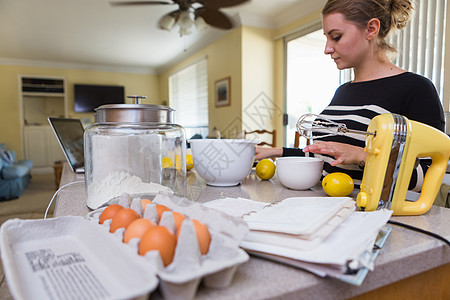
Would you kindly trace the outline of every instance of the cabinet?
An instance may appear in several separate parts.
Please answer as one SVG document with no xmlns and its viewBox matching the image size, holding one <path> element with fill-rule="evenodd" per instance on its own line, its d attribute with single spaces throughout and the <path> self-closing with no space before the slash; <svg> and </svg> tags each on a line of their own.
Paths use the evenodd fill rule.
<svg viewBox="0 0 450 300">
<path fill-rule="evenodd" d="M 33 161 L 34 167 L 40 168 L 53 166 L 54 162 L 60 160 L 65 160 L 65 157 L 58 143 L 57 139 L 50 126 L 24 126 L 25 150 L 25 155 L 27 159 L 31 159 Z"/>
<path fill-rule="evenodd" d="M 55 161 L 65 159 L 64 155 L 52 130 L 47 121 L 47 117 L 66 117 L 68 114 L 67 108 L 66 85 L 64 77 L 54 77 L 29 75 L 19 75 L 19 91 L 21 107 L 21 114 L 23 134 L 23 143 L 25 158 L 33 160 L 34 168 L 48 168 L 52 167 Z"/>
<path fill-rule="evenodd" d="M 47 125 L 47 117 L 64 117 L 67 113 L 65 86 L 65 80 L 61 78 L 20 76 L 20 89 L 22 104 L 22 113 L 25 126 L 26 125 Z"/>
</svg>

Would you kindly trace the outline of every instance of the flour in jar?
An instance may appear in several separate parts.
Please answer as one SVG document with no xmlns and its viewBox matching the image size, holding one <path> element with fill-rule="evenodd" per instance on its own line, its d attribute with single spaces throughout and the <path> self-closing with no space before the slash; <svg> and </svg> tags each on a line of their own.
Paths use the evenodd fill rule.
<svg viewBox="0 0 450 300">
<path fill-rule="evenodd" d="M 162 191 L 172 193 L 173 191 L 169 188 L 159 184 L 151 182 L 147 183 L 143 182 L 141 178 L 127 172 L 120 171 L 111 173 L 99 183 L 93 182 L 88 186 L 88 195 L 87 204 L 89 208 L 96 209 L 113 198 L 117 197 L 125 193 L 132 194 L 140 194 L 144 193 L 155 194 Z"/>
</svg>

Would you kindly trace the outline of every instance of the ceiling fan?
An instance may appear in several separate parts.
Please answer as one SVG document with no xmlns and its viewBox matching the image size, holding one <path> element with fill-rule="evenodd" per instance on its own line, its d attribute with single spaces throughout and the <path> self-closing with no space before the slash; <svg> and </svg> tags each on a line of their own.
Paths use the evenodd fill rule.
<svg viewBox="0 0 450 300">
<path fill-rule="evenodd" d="M 227 15 L 220 11 L 221 8 L 236 6 L 249 1 L 250 0 L 173 0 L 169 1 L 129 1 L 109 2 L 113 6 L 129 6 L 152 5 L 178 5 L 179 8 L 163 16 L 159 21 L 159 28 L 170 31 L 176 23 L 180 28 L 180 35 L 186 35 L 191 33 L 191 27 L 195 24 L 198 30 L 202 30 L 209 25 L 216 28 L 227 30 L 233 28 L 233 22 Z M 195 18 L 192 20 L 191 15 Z"/>
</svg>

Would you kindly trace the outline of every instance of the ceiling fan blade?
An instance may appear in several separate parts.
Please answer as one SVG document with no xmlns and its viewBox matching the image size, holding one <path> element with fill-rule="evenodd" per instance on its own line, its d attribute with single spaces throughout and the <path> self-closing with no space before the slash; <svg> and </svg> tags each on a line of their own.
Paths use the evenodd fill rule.
<svg viewBox="0 0 450 300">
<path fill-rule="evenodd" d="M 219 8 L 223 8 L 230 7 L 242 4 L 249 1 L 250 0 L 199 0 L 195 2 L 197 2 L 203 4 L 203 5 L 208 7 L 217 9 Z"/>
<path fill-rule="evenodd" d="M 195 14 L 196 18 L 198 16 L 203 18 L 208 25 L 218 28 L 223 29 L 229 29 L 233 28 L 233 24 L 229 17 L 228 17 L 223 13 L 215 9 L 206 7 L 201 7 L 195 10 Z"/>
<path fill-rule="evenodd" d="M 115 2 L 110 2 L 110 5 L 113 6 L 129 6 L 148 5 L 161 5 L 174 4 L 173 2 L 161 1 L 119 1 Z"/>
</svg>

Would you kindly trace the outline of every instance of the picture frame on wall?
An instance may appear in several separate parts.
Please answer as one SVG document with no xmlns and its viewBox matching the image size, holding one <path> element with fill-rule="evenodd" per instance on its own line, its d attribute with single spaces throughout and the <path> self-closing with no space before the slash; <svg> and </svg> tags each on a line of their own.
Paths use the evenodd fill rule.
<svg viewBox="0 0 450 300">
<path fill-rule="evenodd" d="M 231 89 L 231 85 L 230 87 L 231 82 L 230 77 L 226 77 L 215 81 L 215 106 L 218 107 L 230 106 L 231 104 L 231 94 L 230 96 Z"/>
</svg>

